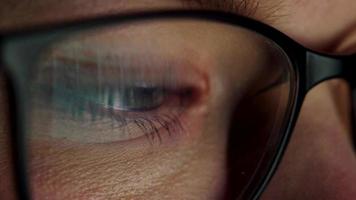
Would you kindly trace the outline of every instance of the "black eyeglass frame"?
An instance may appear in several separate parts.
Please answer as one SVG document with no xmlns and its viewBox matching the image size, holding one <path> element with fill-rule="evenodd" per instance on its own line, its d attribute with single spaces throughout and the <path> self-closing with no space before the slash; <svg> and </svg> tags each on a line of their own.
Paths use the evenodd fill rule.
<svg viewBox="0 0 356 200">
<path fill-rule="evenodd" d="M 313 87 L 319 83 L 332 78 L 341 78 L 346 80 L 352 88 L 356 87 L 356 70 L 356 55 L 344 56 L 334 56 L 322 54 L 308 49 L 302 46 L 281 32 L 267 25 L 249 18 L 230 13 L 219 11 L 195 10 L 165 10 L 161 11 L 140 12 L 125 14 L 119 14 L 81 21 L 77 21 L 56 25 L 36 27 L 29 30 L 8 32 L 0 35 L 0 49 L 1 57 L 0 64 L 0 69 L 4 71 L 7 81 L 10 102 L 11 114 L 11 134 L 14 168 L 18 198 L 23 200 L 30 199 L 30 194 L 27 182 L 28 178 L 26 172 L 26 158 L 25 139 L 24 114 L 25 108 L 23 102 L 24 98 L 20 84 L 14 78 L 12 69 L 8 68 L 4 58 L 7 51 L 7 46 L 20 41 L 25 41 L 34 37 L 45 36 L 52 33 L 77 31 L 115 24 L 124 23 L 137 20 L 168 18 L 177 18 L 181 19 L 185 18 L 209 20 L 242 27 L 258 33 L 275 42 L 287 55 L 292 65 L 296 78 L 295 83 L 297 87 L 295 93 L 294 102 L 285 133 L 280 143 L 276 154 L 267 174 L 259 186 L 254 192 L 251 199 L 258 199 L 261 195 L 276 170 L 285 150 L 292 133 L 294 127 L 304 99 L 307 92 Z M 30 56 L 32 52 L 27 52 Z"/>
</svg>

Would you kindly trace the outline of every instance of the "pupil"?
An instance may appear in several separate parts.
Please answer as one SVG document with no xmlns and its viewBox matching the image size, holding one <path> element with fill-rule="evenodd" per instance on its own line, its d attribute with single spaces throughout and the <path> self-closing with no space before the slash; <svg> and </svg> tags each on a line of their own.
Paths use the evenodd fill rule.
<svg viewBox="0 0 356 200">
<path fill-rule="evenodd" d="M 129 87 L 118 91 L 116 95 L 113 107 L 120 110 L 135 111 L 148 110 L 153 109 L 161 105 L 163 100 L 164 95 L 162 89 L 155 87 Z"/>
</svg>

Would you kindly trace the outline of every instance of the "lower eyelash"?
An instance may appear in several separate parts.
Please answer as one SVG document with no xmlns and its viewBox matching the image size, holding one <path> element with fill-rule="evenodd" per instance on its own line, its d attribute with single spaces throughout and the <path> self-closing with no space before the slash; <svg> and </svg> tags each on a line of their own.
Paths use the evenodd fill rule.
<svg viewBox="0 0 356 200">
<path fill-rule="evenodd" d="M 108 113 L 110 113 L 110 118 L 115 121 L 111 123 L 118 123 L 123 125 L 119 128 L 124 128 L 128 125 L 132 123 L 136 125 L 142 132 L 146 137 L 150 144 L 154 144 L 157 140 L 160 145 L 162 142 L 162 134 L 166 134 L 171 137 L 174 134 L 178 134 L 184 132 L 184 128 L 179 118 L 179 115 L 174 113 L 165 114 L 150 116 L 143 114 L 138 114 L 134 117 L 128 117 L 122 116 L 126 114 L 119 114 L 112 111 Z"/>
</svg>

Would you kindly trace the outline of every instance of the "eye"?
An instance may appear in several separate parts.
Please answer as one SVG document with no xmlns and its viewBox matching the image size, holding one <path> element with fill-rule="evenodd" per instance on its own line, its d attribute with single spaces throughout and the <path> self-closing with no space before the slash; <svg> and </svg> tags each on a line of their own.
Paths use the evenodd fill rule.
<svg viewBox="0 0 356 200">
<path fill-rule="evenodd" d="M 139 62 L 140 56 L 120 56 L 120 59 L 114 58 L 107 58 L 106 62 L 99 65 L 97 61 L 79 59 L 76 57 L 52 55 L 38 63 L 38 73 L 34 75 L 31 87 L 32 98 L 30 103 L 32 110 L 31 120 L 33 135 L 37 135 L 37 139 L 46 140 L 56 138 L 57 141 L 67 141 L 83 143 L 105 143 L 129 141 L 143 137 L 148 139 L 150 143 L 162 142 L 162 134 L 167 135 L 179 134 L 184 131 L 184 127 L 180 120 L 200 89 L 191 84 L 189 76 L 181 76 L 186 72 L 182 67 L 172 66 L 172 62 L 161 62 L 156 59 L 152 61 L 146 59 Z M 133 57 L 137 58 L 134 63 L 127 64 L 127 60 Z M 146 67 L 148 62 L 154 68 Z"/>
</svg>

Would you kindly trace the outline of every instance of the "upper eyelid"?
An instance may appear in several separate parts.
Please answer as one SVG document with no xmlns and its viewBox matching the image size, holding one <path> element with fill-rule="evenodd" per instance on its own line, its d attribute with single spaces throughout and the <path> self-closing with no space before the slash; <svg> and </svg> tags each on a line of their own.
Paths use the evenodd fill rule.
<svg viewBox="0 0 356 200">
<path fill-rule="evenodd" d="M 140 81 L 145 84 L 149 84 L 166 88 L 173 90 L 173 89 L 184 88 L 193 88 L 207 95 L 209 88 L 209 84 L 207 72 L 204 70 L 200 70 L 196 63 L 191 63 L 188 58 L 187 60 L 183 59 L 172 58 L 162 59 L 162 58 L 155 60 L 155 59 L 147 61 L 152 64 L 147 65 L 146 61 L 138 61 L 138 63 L 133 63 L 126 65 L 121 65 L 121 61 L 117 61 L 119 65 L 102 65 L 103 69 L 108 70 L 104 73 L 107 79 L 103 79 L 103 84 L 107 81 L 117 80 L 121 77 L 123 81 L 121 84 L 135 85 L 140 84 Z M 65 57 L 58 57 L 58 64 L 63 65 L 69 69 L 76 70 L 76 64 L 80 64 L 80 69 L 82 69 L 89 73 L 97 73 L 98 67 L 97 62 L 84 60 L 85 61 L 77 61 L 73 58 L 69 58 L 64 56 Z M 50 60 L 43 63 L 39 63 L 39 65 L 43 64 L 43 68 L 39 68 L 45 73 L 51 73 L 53 62 Z M 63 71 L 66 73 L 70 73 L 70 71 Z M 127 59 L 124 55 L 123 59 Z M 159 70 L 160 74 L 156 74 Z M 155 56 L 153 53 L 151 57 Z M 123 75 L 118 75 L 118 73 Z"/>
</svg>

